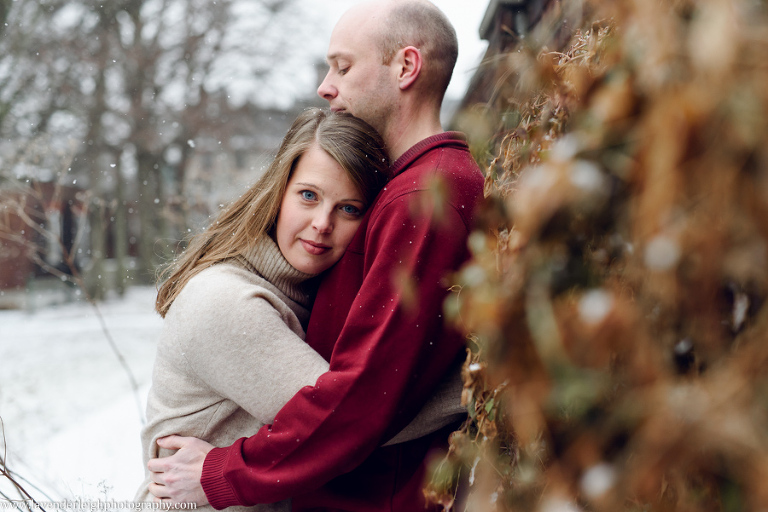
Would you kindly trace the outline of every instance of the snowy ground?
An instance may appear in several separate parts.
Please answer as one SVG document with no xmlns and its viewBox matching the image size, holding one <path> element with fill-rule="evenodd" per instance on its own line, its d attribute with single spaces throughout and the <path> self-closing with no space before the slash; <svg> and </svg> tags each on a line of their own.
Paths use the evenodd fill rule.
<svg viewBox="0 0 768 512">
<path fill-rule="evenodd" d="M 152 309 L 155 291 L 153 287 L 134 287 L 121 299 L 108 300 L 99 306 L 113 340 L 131 369 L 140 388 L 138 404 L 129 379 L 107 341 L 92 307 L 84 302 L 46 307 L 31 313 L 22 311 L 0 311 L 0 415 L 4 425 L 7 468 L 31 481 L 41 489 L 25 486 L 37 500 L 130 500 L 144 477 L 139 436 L 146 397 L 161 319 Z M 0 490 L 9 495 L 9 484 L 0 477 Z"/>
</svg>

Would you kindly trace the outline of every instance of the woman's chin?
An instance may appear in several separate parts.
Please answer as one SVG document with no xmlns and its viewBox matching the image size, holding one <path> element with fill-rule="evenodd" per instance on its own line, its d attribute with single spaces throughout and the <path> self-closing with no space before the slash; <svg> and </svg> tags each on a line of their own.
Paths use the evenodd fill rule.
<svg viewBox="0 0 768 512">
<path fill-rule="evenodd" d="M 297 270 L 306 274 L 318 274 L 323 272 L 331 267 L 333 263 L 322 262 L 318 261 L 313 261 L 306 259 L 301 258 L 301 261 L 296 261 L 294 262 L 289 260 L 289 263 Z"/>
</svg>

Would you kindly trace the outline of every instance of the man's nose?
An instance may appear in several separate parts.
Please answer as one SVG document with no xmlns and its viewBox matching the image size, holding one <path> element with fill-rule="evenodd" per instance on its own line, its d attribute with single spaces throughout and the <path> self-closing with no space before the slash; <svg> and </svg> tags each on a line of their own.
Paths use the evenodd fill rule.
<svg viewBox="0 0 768 512">
<path fill-rule="evenodd" d="M 330 101 L 336 97 L 338 93 L 337 89 L 331 82 L 330 73 L 330 69 L 323 81 L 318 88 L 317 91 L 318 96 L 328 101 Z"/>
</svg>

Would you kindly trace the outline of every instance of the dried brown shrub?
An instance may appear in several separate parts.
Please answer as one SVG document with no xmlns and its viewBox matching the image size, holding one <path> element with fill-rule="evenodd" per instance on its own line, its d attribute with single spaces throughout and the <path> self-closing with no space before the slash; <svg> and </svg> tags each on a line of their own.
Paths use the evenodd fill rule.
<svg viewBox="0 0 768 512">
<path fill-rule="evenodd" d="M 586 1 L 587 20 L 563 51 L 529 46 L 497 60 L 516 80 L 499 86 L 505 108 L 518 114 L 519 124 L 501 135 L 488 174 L 482 224 L 470 239 L 474 258 L 457 276 L 458 304 L 449 312 L 473 336 L 465 370 L 465 395 L 472 421 L 453 436 L 449 467 L 470 473 L 466 510 L 696 510 L 756 510 L 768 507 L 768 492 L 762 484 L 768 474 L 768 315 L 768 101 L 768 4 L 755 0 Z M 434 484 L 428 492 L 452 506 L 454 489 Z"/>
</svg>

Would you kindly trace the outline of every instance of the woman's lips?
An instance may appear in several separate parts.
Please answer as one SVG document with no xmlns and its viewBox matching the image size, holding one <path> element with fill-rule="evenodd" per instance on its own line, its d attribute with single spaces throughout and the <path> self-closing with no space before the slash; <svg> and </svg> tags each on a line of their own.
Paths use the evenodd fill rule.
<svg viewBox="0 0 768 512">
<path fill-rule="evenodd" d="M 308 240 L 300 239 L 302 245 L 307 252 L 314 255 L 321 255 L 330 250 L 330 246 L 322 244 L 309 241 Z"/>
</svg>

